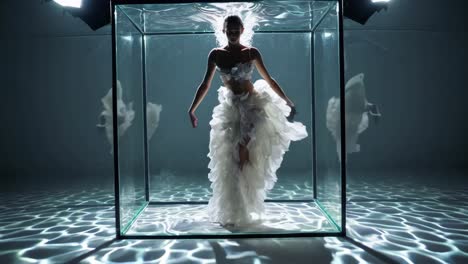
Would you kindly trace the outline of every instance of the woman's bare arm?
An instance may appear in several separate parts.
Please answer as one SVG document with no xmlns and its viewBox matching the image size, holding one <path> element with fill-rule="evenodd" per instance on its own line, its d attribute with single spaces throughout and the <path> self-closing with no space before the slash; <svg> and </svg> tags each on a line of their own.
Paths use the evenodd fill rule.
<svg viewBox="0 0 468 264">
<path fill-rule="evenodd" d="M 286 101 L 289 106 L 294 106 L 294 104 L 285 94 L 278 84 L 269 74 L 263 62 L 262 57 L 260 53 L 257 48 L 252 48 L 251 51 L 253 55 L 254 61 L 255 64 L 259 73 L 272 88 L 280 97 Z"/>
<path fill-rule="evenodd" d="M 189 112 L 192 113 L 195 111 L 203 99 L 206 95 L 211 85 L 211 82 L 213 78 L 215 70 L 215 65 L 216 67 L 215 61 L 216 49 L 212 49 L 209 54 L 208 57 L 208 61 L 205 75 L 202 82 L 201 83 L 198 88 L 195 96 L 189 109 Z"/>
</svg>

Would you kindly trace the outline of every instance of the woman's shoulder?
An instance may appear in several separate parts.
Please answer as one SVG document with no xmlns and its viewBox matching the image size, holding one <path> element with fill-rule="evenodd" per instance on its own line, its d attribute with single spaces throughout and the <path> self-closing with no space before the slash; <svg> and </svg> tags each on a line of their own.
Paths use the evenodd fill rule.
<svg viewBox="0 0 468 264">
<path fill-rule="evenodd" d="M 212 51 L 211 49 L 208 55 L 208 60 L 214 62 L 216 62 L 216 58 L 218 53 L 217 48 L 213 48 Z"/>
<path fill-rule="evenodd" d="M 259 55 L 260 57 L 260 53 L 259 49 L 256 49 L 258 48 L 252 46 L 252 47 L 249 48 L 249 51 L 251 55 L 254 59 L 258 57 Z"/>
<path fill-rule="evenodd" d="M 223 51 L 227 51 L 223 49 L 225 48 L 219 47 L 215 47 L 214 49 L 213 47 L 209 53 L 209 55 L 216 56 L 218 54 L 222 53 Z"/>
<path fill-rule="evenodd" d="M 242 49 L 245 50 L 251 51 L 258 50 L 256 47 L 252 46 L 246 46 Z"/>
</svg>

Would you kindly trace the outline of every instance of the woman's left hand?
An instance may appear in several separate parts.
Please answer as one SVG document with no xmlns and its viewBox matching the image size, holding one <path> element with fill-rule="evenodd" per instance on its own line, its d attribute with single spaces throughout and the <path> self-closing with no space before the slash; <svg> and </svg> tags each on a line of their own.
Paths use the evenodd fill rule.
<svg viewBox="0 0 468 264">
<path fill-rule="evenodd" d="M 190 117 L 193 128 L 196 128 L 198 124 L 198 119 L 193 112 L 189 112 Z"/>
</svg>

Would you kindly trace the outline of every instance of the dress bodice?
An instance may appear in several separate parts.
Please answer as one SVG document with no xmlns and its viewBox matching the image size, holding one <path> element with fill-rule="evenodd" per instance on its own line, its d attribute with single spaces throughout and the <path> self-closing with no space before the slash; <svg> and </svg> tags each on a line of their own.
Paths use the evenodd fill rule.
<svg viewBox="0 0 468 264">
<path fill-rule="evenodd" d="M 241 63 L 242 62 L 237 63 L 234 67 L 230 68 L 221 68 L 217 66 L 216 67 L 220 74 L 220 76 L 223 81 L 223 82 L 227 82 L 233 79 L 237 81 L 246 80 L 250 80 L 252 76 L 253 69 L 253 65 L 252 61 L 247 61 L 249 62 Z"/>
</svg>

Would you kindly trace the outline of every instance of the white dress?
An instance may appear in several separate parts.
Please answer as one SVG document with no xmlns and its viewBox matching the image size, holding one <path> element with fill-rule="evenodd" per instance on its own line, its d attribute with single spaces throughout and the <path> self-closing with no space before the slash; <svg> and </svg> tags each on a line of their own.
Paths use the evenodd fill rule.
<svg viewBox="0 0 468 264">
<path fill-rule="evenodd" d="M 277 179 L 276 172 L 282 162 L 284 153 L 289 149 L 290 142 L 304 139 L 308 134 L 305 126 L 298 121 L 290 122 L 286 118 L 292 109 L 275 93 L 265 80 L 261 79 L 254 82 L 254 91 L 236 95 L 226 87 L 222 86 L 218 89 L 218 97 L 219 103 L 213 110 L 212 119 L 209 123 L 211 127 L 208 157 L 211 159 L 208 165 L 210 172 L 207 176 L 211 182 L 212 194 L 207 207 L 207 213 L 211 222 L 217 222 L 221 224 L 247 225 L 262 219 L 264 212 L 264 201 L 268 191 L 272 189 Z M 227 71 L 220 70 L 222 80 L 233 78 L 240 79 L 250 79 L 253 67 L 251 63 L 240 64 Z M 247 135 L 250 139 L 247 145 L 250 160 L 244 164 L 242 171 L 239 167 L 239 148 L 238 143 L 244 143 Z"/>
</svg>

